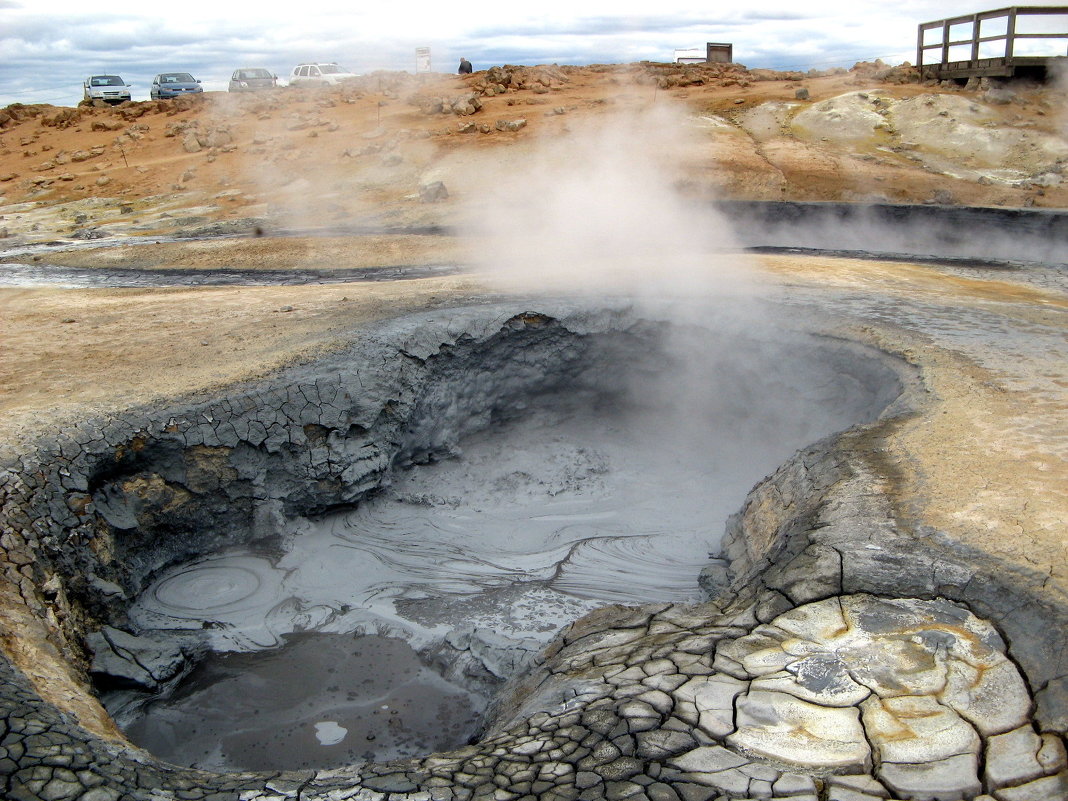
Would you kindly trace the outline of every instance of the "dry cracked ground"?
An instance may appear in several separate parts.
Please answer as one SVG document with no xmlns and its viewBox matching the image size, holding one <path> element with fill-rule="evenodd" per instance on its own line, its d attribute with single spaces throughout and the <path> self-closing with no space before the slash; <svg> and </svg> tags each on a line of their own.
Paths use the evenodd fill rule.
<svg viewBox="0 0 1068 801">
<path fill-rule="evenodd" d="M 648 64 L 497 69 L 467 77 L 373 74 L 346 88 L 68 109 L 22 105 L 0 111 L 0 245 L 8 284 L 1 289 L 0 451 L 3 455 L 0 785 L 14 799 L 608 799 L 987 799 L 1022 801 L 1068 798 L 1068 609 L 1064 520 L 1068 519 L 1068 372 L 1066 260 L 1022 253 L 1008 263 L 878 260 L 845 255 L 740 254 L 727 223 L 706 211 L 714 242 L 690 214 L 714 200 L 827 201 L 1062 211 L 1068 206 L 1068 111 L 1054 85 L 943 86 L 920 82 L 911 70 L 870 63 L 836 75 L 788 75 L 742 69 Z M 606 608 L 571 624 L 530 668 L 500 691 L 479 742 L 444 754 L 329 770 L 215 774 L 171 766 L 126 743 L 89 688 L 86 638 L 114 618 L 116 599 L 146 580 L 152 536 L 194 536 L 181 528 L 216 514 L 239 530 L 278 471 L 291 501 L 325 509 L 371 487 L 416 410 L 415 389 L 447 354 L 492 347 L 503 336 L 539 345 L 593 326 L 558 313 L 530 314 L 534 288 L 611 248 L 604 230 L 651 266 L 691 234 L 704 271 L 720 269 L 724 248 L 745 270 L 700 282 L 701 292 L 742 285 L 824 337 L 880 353 L 900 376 L 901 396 L 877 420 L 801 449 L 746 497 L 724 540 L 725 568 L 705 568 L 708 603 Z M 391 340 L 375 326 L 459 307 L 491 309 L 427 334 L 425 326 Z M 402 378 L 357 379 L 338 366 L 356 348 L 397 363 Z M 190 285 L 190 276 L 223 272 L 304 276 L 288 285 Z M 120 530 L 106 521 L 104 488 L 121 496 L 142 528 Z M 121 658 L 154 669 L 167 661 L 130 631 Z M 523 265 L 526 286 L 501 284 L 498 265 Z M 405 280 L 357 281 L 355 276 L 388 267 Z M 267 455 L 254 469 L 234 457 L 248 447 Z M 648 222 L 665 240 L 628 239 Z M 1015 238 L 1012 227 L 987 233 L 1002 244 Z M 609 270 L 610 293 L 632 285 Z M 544 248 L 545 240 L 585 243 L 582 248 Z"/>
</svg>

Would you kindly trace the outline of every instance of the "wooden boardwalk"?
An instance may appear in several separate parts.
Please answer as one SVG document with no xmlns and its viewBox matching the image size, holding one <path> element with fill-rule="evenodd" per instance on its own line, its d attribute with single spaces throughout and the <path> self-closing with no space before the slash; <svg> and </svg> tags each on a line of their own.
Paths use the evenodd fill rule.
<svg viewBox="0 0 1068 801">
<path fill-rule="evenodd" d="M 975 77 L 1011 77 L 1024 76 L 1045 77 L 1058 63 L 1068 70 L 1068 6 L 1016 6 L 923 23 L 918 26 L 917 49 L 917 65 L 923 75 L 932 78 L 957 80 Z"/>
</svg>

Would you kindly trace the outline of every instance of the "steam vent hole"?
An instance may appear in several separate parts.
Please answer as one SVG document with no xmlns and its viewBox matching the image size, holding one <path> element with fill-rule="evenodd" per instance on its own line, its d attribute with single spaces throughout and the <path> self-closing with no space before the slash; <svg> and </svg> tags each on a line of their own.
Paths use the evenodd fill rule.
<svg viewBox="0 0 1068 801">
<path fill-rule="evenodd" d="M 462 334 L 448 317 L 393 322 L 346 356 L 203 408 L 167 410 L 141 428 L 139 445 L 96 469 L 90 489 L 100 522 L 112 532 L 117 559 L 90 567 L 98 585 L 130 587 L 128 604 L 102 596 L 109 623 L 89 637 L 93 676 L 106 707 L 134 743 L 175 764 L 218 771 L 323 768 L 424 755 L 461 746 L 483 735 L 482 713 L 504 682 L 522 673 L 566 624 L 608 604 L 699 603 L 709 596 L 699 577 L 719 553 L 725 525 L 753 486 L 806 443 L 876 418 L 901 391 L 898 375 L 874 352 L 823 337 L 742 326 L 725 314 L 715 325 L 671 323 L 616 310 L 561 320 L 538 312 L 493 319 L 475 311 Z"/>
</svg>

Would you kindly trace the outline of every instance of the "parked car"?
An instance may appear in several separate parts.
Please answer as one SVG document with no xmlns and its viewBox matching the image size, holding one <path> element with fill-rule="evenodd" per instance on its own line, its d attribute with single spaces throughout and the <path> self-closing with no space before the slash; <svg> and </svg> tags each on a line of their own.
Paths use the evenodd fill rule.
<svg viewBox="0 0 1068 801">
<path fill-rule="evenodd" d="M 175 98 L 180 95 L 198 93 L 203 92 L 201 82 L 188 73 L 184 72 L 170 72 L 156 75 L 153 79 L 150 91 L 150 97 L 154 100 Z"/>
<path fill-rule="evenodd" d="M 83 89 L 84 99 L 88 101 L 97 100 L 115 104 L 131 100 L 130 86 L 118 75 L 94 75 L 87 78 L 83 83 Z"/>
<path fill-rule="evenodd" d="M 296 65 L 289 80 L 290 85 L 321 86 L 336 85 L 346 80 L 359 77 L 341 67 L 336 63 L 309 63 Z"/>
<path fill-rule="evenodd" d="M 272 88 L 277 86 L 277 76 L 266 69 L 260 68 L 239 68 L 234 71 L 228 86 L 228 92 L 241 92 Z"/>
</svg>

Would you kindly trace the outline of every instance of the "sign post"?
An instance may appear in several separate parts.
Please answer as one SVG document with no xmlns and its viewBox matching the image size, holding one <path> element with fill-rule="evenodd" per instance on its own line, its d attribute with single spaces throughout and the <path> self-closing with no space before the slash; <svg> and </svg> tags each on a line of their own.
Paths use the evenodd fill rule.
<svg viewBox="0 0 1068 801">
<path fill-rule="evenodd" d="M 417 47 L 415 51 L 416 55 L 416 73 L 429 73 L 431 70 L 431 49 L 428 47 Z"/>
</svg>

